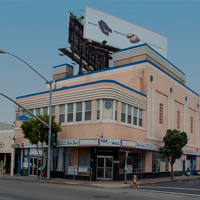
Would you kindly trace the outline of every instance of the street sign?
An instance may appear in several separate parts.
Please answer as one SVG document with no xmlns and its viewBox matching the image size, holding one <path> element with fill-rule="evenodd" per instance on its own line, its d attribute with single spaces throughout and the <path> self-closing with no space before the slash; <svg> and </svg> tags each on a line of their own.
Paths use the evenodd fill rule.
<svg viewBox="0 0 200 200">
<path fill-rule="evenodd" d="M 17 116 L 17 120 L 29 122 L 30 121 L 30 117 L 29 117 L 25 115 L 18 114 Z"/>
</svg>

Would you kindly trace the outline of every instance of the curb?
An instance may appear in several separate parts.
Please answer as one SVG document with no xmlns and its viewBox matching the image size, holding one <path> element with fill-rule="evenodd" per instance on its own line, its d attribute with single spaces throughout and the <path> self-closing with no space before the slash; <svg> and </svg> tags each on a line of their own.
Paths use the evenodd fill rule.
<svg viewBox="0 0 200 200">
<path fill-rule="evenodd" d="M 22 179 L 13 179 L 4 177 L 0 177 L 0 179 L 14 180 L 19 181 L 28 181 L 33 182 L 48 183 L 56 184 L 67 185 L 71 185 L 76 186 L 77 184 L 78 183 L 64 182 L 58 182 L 54 181 L 40 180 L 42 181 L 38 180 L 34 180 Z"/>
<path fill-rule="evenodd" d="M 43 181 L 43 180 L 40 182 L 49 183 L 57 184 L 66 185 L 71 185 L 76 186 L 77 184 L 77 183 L 63 182 L 49 181 Z"/>
<path fill-rule="evenodd" d="M 157 184 L 163 183 L 167 183 L 170 181 L 162 181 L 158 182 L 154 182 L 144 183 L 135 184 L 131 184 L 131 187 L 138 186 L 148 185 Z"/>
<path fill-rule="evenodd" d="M 165 183 L 176 182 L 185 181 L 189 180 L 193 180 L 200 179 L 200 178 L 188 178 L 186 179 L 181 179 L 173 180 L 163 181 L 155 182 L 143 183 L 135 184 L 131 184 L 131 187 L 140 186 L 148 185 L 157 184 Z"/>
</svg>

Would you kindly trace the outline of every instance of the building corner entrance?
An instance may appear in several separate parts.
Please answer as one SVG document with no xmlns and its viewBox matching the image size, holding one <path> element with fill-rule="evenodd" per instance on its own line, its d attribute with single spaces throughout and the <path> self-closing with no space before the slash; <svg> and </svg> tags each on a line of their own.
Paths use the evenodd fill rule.
<svg viewBox="0 0 200 200">
<path fill-rule="evenodd" d="M 113 156 L 97 156 L 97 180 L 113 180 Z"/>
</svg>

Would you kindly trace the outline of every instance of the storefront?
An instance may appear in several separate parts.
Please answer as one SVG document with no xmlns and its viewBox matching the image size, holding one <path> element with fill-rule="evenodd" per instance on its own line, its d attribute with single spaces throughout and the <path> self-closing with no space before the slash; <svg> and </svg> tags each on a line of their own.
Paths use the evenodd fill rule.
<svg viewBox="0 0 200 200">
<path fill-rule="evenodd" d="M 14 167 L 14 149 L 10 146 L 14 144 L 14 127 L 11 125 L 0 122 L 0 165 L 3 166 L 4 166 L 4 173 L 8 174 L 13 175 Z"/>
</svg>

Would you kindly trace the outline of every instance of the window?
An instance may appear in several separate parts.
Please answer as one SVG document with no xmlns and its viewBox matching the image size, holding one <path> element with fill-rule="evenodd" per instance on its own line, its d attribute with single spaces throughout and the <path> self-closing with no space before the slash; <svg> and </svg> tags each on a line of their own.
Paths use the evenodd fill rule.
<svg viewBox="0 0 200 200">
<path fill-rule="evenodd" d="M 76 103 L 76 121 L 82 121 L 82 102 L 78 102 L 80 103 Z"/>
<path fill-rule="evenodd" d="M 59 108 L 59 123 L 61 123 L 65 122 L 65 105 L 60 105 Z"/>
<path fill-rule="evenodd" d="M 177 111 L 177 129 L 180 129 L 180 111 Z"/>
<path fill-rule="evenodd" d="M 129 105 L 128 105 L 124 103 L 122 103 L 121 121 L 122 122 L 123 122 L 137 126 L 138 126 L 142 127 L 143 123 L 143 110 L 139 108 Z"/>
<path fill-rule="evenodd" d="M 133 125 L 136 125 L 136 127 L 138 123 L 137 122 L 137 118 L 138 108 L 134 107 L 134 112 L 133 121 Z"/>
<path fill-rule="evenodd" d="M 67 122 L 73 122 L 73 103 L 71 103 L 67 105 Z"/>
<path fill-rule="evenodd" d="M 133 151 L 130 150 L 128 154 L 127 163 L 127 165 L 132 165 L 132 173 L 137 172 L 144 172 L 144 151 L 137 151 L 133 150 Z M 126 153 L 124 149 L 120 149 L 119 156 L 119 173 L 122 174 L 124 173 L 125 161 L 125 155 Z"/>
<path fill-rule="evenodd" d="M 48 107 L 43 107 L 42 109 L 43 111 L 43 115 L 48 114 Z"/>
<path fill-rule="evenodd" d="M 118 101 L 115 101 L 115 119 L 117 122 L 117 113 Z"/>
<path fill-rule="evenodd" d="M 161 154 L 160 154 L 157 152 L 152 152 L 152 172 L 158 172 L 169 171 L 169 163 L 167 159 L 163 159 Z"/>
<path fill-rule="evenodd" d="M 66 148 L 65 153 L 65 174 L 68 174 L 68 166 L 71 166 L 71 148 Z"/>
<path fill-rule="evenodd" d="M 36 114 L 35 113 L 36 116 L 40 115 L 40 108 L 38 108 L 35 110 Z"/>
<path fill-rule="evenodd" d="M 127 121 L 130 125 L 131 123 L 132 119 L 131 121 L 132 113 L 132 106 L 128 105 L 128 114 Z"/>
<path fill-rule="evenodd" d="M 90 150 L 88 149 L 83 148 L 79 148 L 78 151 L 78 166 L 85 166 L 90 167 Z"/>
<path fill-rule="evenodd" d="M 91 120 L 91 101 L 86 101 L 85 104 L 85 120 Z"/>
<path fill-rule="evenodd" d="M 97 120 L 101 119 L 100 118 L 100 99 L 98 99 L 97 102 Z"/>
<path fill-rule="evenodd" d="M 51 109 L 51 116 L 55 116 L 55 110 L 55 106 L 52 106 Z M 53 121 L 55 122 L 55 117 L 54 117 Z"/>
<path fill-rule="evenodd" d="M 34 114 L 34 109 L 30 109 L 29 112 L 33 114 Z M 29 116 L 32 118 L 32 116 L 30 114 Z"/>
<path fill-rule="evenodd" d="M 143 116 L 143 110 L 141 109 L 139 109 L 139 126 L 143 127 L 142 126 L 142 122 Z"/>
<path fill-rule="evenodd" d="M 191 133 L 193 133 L 193 117 L 191 117 Z"/>
<path fill-rule="evenodd" d="M 126 107 L 126 104 L 124 103 L 122 103 L 121 114 L 121 122 L 124 122 L 125 123 Z"/>
<path fill-rule="evenodd" d="M 159 123 L 162 124 L 163 124 L 163 104 L 161 102 L 159 105 Z"/>
</svg>

